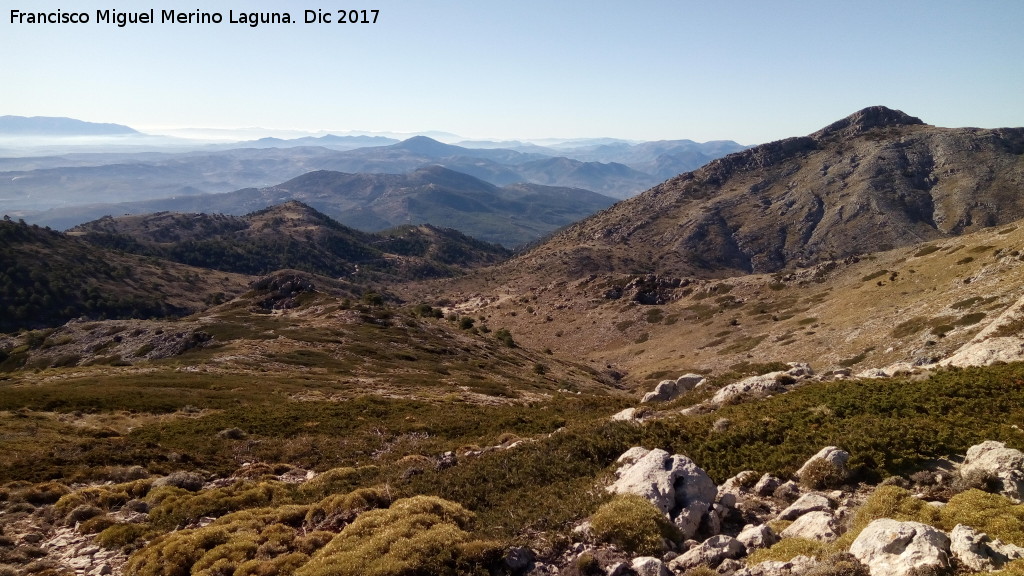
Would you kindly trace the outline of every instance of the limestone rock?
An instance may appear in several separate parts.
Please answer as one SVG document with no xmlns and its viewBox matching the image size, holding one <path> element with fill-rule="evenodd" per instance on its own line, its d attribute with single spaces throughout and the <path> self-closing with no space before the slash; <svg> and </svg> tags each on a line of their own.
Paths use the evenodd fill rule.
<svg viewBox="0 0 1024 576">
<path fill-rule="evenodd" d="M 641 401 L 641 403 L 658 402 L 665 402 L 674 399 L 678 394 L 678 388 L 675 380 L 663 380 L 656 386 L 655 390 L 646 394 Z"/>
<path fill-rule="evenodd" d="M 793 481 L 788 481 L 779 485 L 772 494 L 775 497 L 788 502 L 795 502 L 800 496 L 800 489 L 797 483 Z"/>
<path fill-rule="evenodd" d="M 681 455 L 670 455 L 662 449 L 650 450 L 634 447 L 618 458 L 623 464 L 616 472 L 618 480 L 607 489 L 611 492 L 636 494 L 645 498 L 670 517 L 683 533 L 685 538 L 690 538 L 695 534 L 703 517 L 710 509 L 715 500 L 717 487 L 707 474 L 688 458 Z"/>
<path fill-rule="evenodd" d="M 960 468 L 960 474 L 965 480 L 974 477 L 998 479 L 1002 484 L 1001 493 L 1019 503 L 1024 499 L 1024 453 L 1018 450 L 1006 447 L 1003 442 L 987 441 L 969 448 L 965 459 Z"/>
<path fill-rule="evenodd" d="M 744 491 L 744 486 L 750 486 L 756 476 L 756 472 L 749 470 L 742 471 L 726 480 L 719 488 L 719 493 L 739 493 Z"/>
<path fill-rule="evenodd" d="M 785 390 L 787 385 L 783 383 L 782 377 L 786 375 L 785 372 L 772 372 L 767 374 L 745 378 L 737 382 L 727 385 L 716 392 L 709 402 L 714 405 L 722 405 L 732 401 L 747 397 L 766 397 Z"/>
<path fill-rule="evenodd" d="M 612 418 L 613 421 L 630 421 L 635 419 L 636 408 L 631 407 L 623 410 L 613 415 Z"/>
<path fill-rule="evenodd" d="M 778 478 L 766 473 L 758 480 L 753 489 L 754 494 L 759 496 L 766 497 L 773 495 L 776 489 L 778 489 L 781 484 L 781 480 Z"/>
<path fill-rule="evenodd" d="M 734 576 L 799 576 L 807 573 L 817 565 L 817 561 L 812 558 L 805 556 L 798 556 L 787 562 L 777 561 L 770 561 L 764 562 L 739 570 L 732 575 Z"/>
<path fill-rule="evenodd" d="M 902 522 L 890 519 L 880 519 L 874 521 L 865 528 L 851 546 L 850 553 L 869 568 L 872 576 L 901 576 L 909 574 L 913 569 L 948 569 L 950 565 L 950 539 L 942 532 L 930 526 L 915 522 Z"/>
<path fill-rule="evenodd" d="M 708 539 L 702 543 L 686 552 L 669 563 L 669 567 L 675 571 L 682 572 L 698 566 L 708 566 L 712 568 L 716 567 L 726 559 L 734 559 L 743 555 L 746 551 L 744 545 L 734 538 L 726 535 L 720 535 Z"/>
<path fill-rule="evenodd" d="M 671 576 L 671 572 L 660 559 L 652 557 L 638 557 L 633 560 L 631 566 L 632 570 L 639 576 Z"/>
<path fill-rule="evenodd" d="M 747 525 L 743 530 L 736 538 L 745 547 L 748 552 L 760 548 L 766 548 L 771 546 L 778 542 L 779 536 L 766 524 L 760 525 Z"/>
<path fill-rule="evenodd" d="M 810 493 L 802 496 L 779 514 L 778 518 L 782 520 L 794 520 L 803 515 L 815 511 L 826 511 L 831 509 L 831 505 L 829 501 L 825 496 L 815 493 Z"/>
<path fill-rule="evenodd" d="M 846 465 L 850 457 L 849 453 L 835 446 L 827 446 L 809 459 L 797 470 L 796 475 L 798 478 L 803 479 L 803 477 L 814 464 L 817 460 L 822 460 L 832 465 L 843 478 L 847 477 L 849 473 Z"/>
<path fill-rule="evenodd" d="M 827 511 L 812 511 L 798 517 L 794 522 L 781 533 L 781 538 L 800 538 L 830 542 L 835 540 L 839 537 L 841 529 L 837 520 L 833 514 Z"/>
<path fill-rule="evenodd" d="M 992 571 L 1000 569 L 1009 561 L 1024 558 L 1024 548 L 996 540 L 990 540 L 988 536 L 966 526 L 958 524 L 950 534 L 950 549 L 954 556 L 959 559 L 961 563 L 975 571 Z"/>
</svg>

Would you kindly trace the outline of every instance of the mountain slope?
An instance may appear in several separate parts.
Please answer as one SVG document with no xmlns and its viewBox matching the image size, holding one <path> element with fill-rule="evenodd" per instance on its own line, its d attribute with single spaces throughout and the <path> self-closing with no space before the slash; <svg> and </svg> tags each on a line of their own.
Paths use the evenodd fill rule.
<svg viewBox="0 0 1024 576">
<path fill-rule="evenodd" d="M 50 230 L 3 219 L 0 228 L 0 331 L 53 326 L 78 317 L 97 319 L 116 317 L 148 318 L 155 316 L 182 315 L 243 292 L 249 279 L 238 274 L 224 273 L 213 275 L 206 270 L 107 250 Z"/>
<path fill-rule="evenodd" d="M 509 256 L 509 252 L 499 247 L 475 240 L 452 230 L 429 226 L 407 227 L 379 234 L 369 234 L 348 228 L 300 202 L 291 201 L 239 217 L 222 215 L 170 213 L 166 212 L 137 216 L 107 217 L 72 228 L 68 233 L 98 245 L 171 260 L 212 269 L 249 274 L 264 274 L 283 269 L 295 269 L 361 283 L 457 275 L 470 268 L 500 262 Z"/>
<path fill-rule="evenodd" d="M 1024 218 L 1024 129 L 936 128 L 898 111 L 876 107 L 862 110 L 811 135 L 769 143 L 718 159 L 694 172 L 683 174 L 566 230 L 526 258 L 536 266 L 567 255 L 571 273 L 611 271 L 681 275 L 714 276 L 775 271 L 947 237 Z"/>
</svg>

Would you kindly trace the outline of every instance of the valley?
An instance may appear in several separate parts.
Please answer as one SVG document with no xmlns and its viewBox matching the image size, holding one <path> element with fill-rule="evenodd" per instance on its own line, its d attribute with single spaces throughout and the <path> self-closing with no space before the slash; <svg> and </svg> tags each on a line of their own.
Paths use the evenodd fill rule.
<svg viewBox="0 0 1024 576">
<path fill-rule="evenodd" d="M 703 160 L 687 142 L 514 148 L 454 146 L 423 137 L 352 150 L 271 148 L 174 156 L 183 166 L 235 153 L 244 167 L 202 177 L 224 180 L 225 189 L 101 206 L 50 207 L 21 222 L 16 212 L 0 223 L 0 574 L 176 575 L 415 575 L 424 574 L 738 576 L 1024 573 L 1024 387 L 1024 129 L 939 128 L 897 110 L 871 106 L 808 135 L 747 148 L 706 142 Z M 110 166 L 56 166 L 57 160 L 25 158 L 16 178 L 53 177 L 52 190 L 80 191 L 105 179 L 84 174 Z M 66 232 L 39 226 L 60 214 Z M 172 157 L 131 167 L 145 174 Z M 917 530 L 903 540 L 872 532 Z M 676 171 L 684 157 L 701 163 Z"/>
</svg>

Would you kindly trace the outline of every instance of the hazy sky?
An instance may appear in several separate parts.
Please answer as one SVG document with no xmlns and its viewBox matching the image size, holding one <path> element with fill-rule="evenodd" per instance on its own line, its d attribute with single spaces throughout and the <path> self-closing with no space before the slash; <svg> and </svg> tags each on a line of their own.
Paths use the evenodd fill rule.
<svg viewBox="0 0 1024 576">
<path fill-rule="evenodd" d="M 470 138 L 615 137 L 633 139 L 730 139 L 749 145 L 810 132 L 864 107 L 879 104 L 897 108 L 937 126 L 1024 127 L 1024 1 L 861 1 L 695 1 L 375 0 L 351 4 L 311 0 L 207 1 L 13 0 L 5 3 L 0 21 L 0 114 L 72 117 L 95 122 L 115 122 L 150 131 L 158 127 L 260 127 L 317 131 L 448 131 Z M 302 24 L 304 9 L 330 11 L 351 7 L 380 9 L 377 24 Z M 90 24 L 11 25 L 11 8 L 29 12 L 53 10 L 88 12 Z M 196 6 L 224 15 L 224 23 L 211 25 L 159 24 L 161 9 L 195 10 Z M 228 22 L 228 10 L 289 12 L 300 23 L 252 27 Z M 158 23 L 119 27 L 96 23 L 96 10 L 140 11 L 155 8 Z"/>
</svg>

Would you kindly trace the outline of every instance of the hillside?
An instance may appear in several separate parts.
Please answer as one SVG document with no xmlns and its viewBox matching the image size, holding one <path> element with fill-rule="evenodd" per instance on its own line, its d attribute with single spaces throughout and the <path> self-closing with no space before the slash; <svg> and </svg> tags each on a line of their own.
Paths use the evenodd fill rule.
<svg viewBox="0 0 1024 576">
<path fill-rule="evenodd" d="M 295 269 L 364 284 L 457 275 L 469 269 L 500 262 L 511 254 L 500 247 L 475 240 L 451 229 L 442 229 L 427 225 L 402 227 L 377 234 L 364 233 L 346 227 L 301 202 L 290 201 L 239 217 L 223 215 L 163 213 L 136 216 L 108 217 L 75 227 L 66 233 L 97 245 L 216 270 L 259 275 L 282 269 Z"/>
<path fill-rule="evenodd" d="M 819 370 L 883 368 L 897 363 L 920 365 L 947 358 L 1020 299 L 1019 221 L 1024 212 L 1019 190 L 1024 178 L 1024 130 L 936 129 L 898 111 L 872 107 L 810 135 L 757 147 L 712 162 L 586 219 L 497 268 L 449 283 L 443 288 L 462 313 L 483 313 L 497 319 L 492 322 L 547 348 L 621 371 L 632 386 L 652 386 L 660 377 L 677 372 L 725 373 L 748 365 L 787 361 L 812 361 Z M 422 297 L 430 287 L 402 287 L 409 297 Z"/>
<path fill-rule="evenodd" d="M 0 309 L 0 332 L 59 325 L 71 319 L 81 317 L 96 319 L 119 317 L 145 318 L 182 315 L 231 298 L 243 292 L 249 279 L 238 274 L 225 273 L 211 274 L 209 270 L 107 250 L 54 231 L 4 219 L 0 224 Z"/>
<path fill-rule="evenodd" d="M 1024 198 L 1018 193 L 1024 183 L 1024 129 L 936 128 L 898 111 L 876 107 L 863 110 L 810 135 L 769 143 L 715 160 L 697 171 L 683 174 L 568 229 L 524 258 L 520 264 L 544 269 L 557 259 L 561 272 L 576 275 L 598 272 L 647 273 L 670 276 L 714 277 L 777 271 L 944 238 L 1024 218 Z"/>
</svg>

